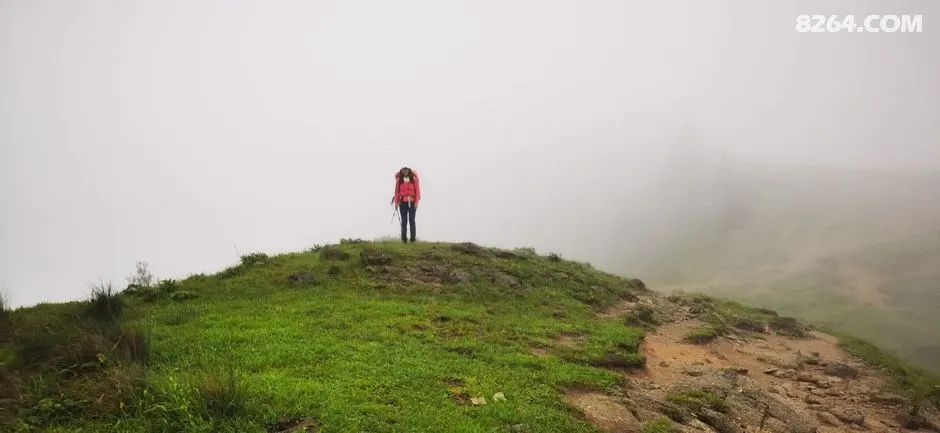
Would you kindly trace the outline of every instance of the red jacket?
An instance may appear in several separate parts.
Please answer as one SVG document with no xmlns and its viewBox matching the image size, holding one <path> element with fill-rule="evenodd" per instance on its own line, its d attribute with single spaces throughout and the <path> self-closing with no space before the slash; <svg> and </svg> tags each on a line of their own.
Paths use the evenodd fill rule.
<svg viewBox="0 0 940 433">
<path fill-rule="evenodd" d="M 416 206 L 421 198 L 419 177 L 413 169 L 411 172 L 411 177 L 412 181 L 409 183 L 399 182 L 399 172 L 395 172 L 395 191 L 393 199 L 394 203 L 397 205 L 404 201 L 412 201 Z"/>
</svg>

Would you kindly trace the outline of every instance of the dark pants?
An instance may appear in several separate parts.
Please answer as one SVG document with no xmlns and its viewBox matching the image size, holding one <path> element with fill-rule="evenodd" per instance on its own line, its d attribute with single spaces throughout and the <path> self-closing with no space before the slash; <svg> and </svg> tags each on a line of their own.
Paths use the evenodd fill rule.
<svg viewBox="0 0 940 433">
<path fill-rule="evenodd" d="M 412 203 L 404 202 L 400 202 L 399 207 L 401 222 L 401 239 L 404 243 L 408 238 L 406 237 L 408 224 L 410 223 L 410 241 L 415 243 L 416 236 L 415 217 L 417 208 Z"/>
</svg>

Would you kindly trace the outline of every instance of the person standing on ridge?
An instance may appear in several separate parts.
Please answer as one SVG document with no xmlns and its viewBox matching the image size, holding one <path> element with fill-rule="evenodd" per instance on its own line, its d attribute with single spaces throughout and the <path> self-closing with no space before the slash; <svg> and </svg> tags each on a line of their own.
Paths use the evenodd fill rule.
<svg viewBox="0 0 940 433">
<path fill-rule="evenodd" d="M 410 223 L 410 242 L 414 243 L 416 240 L 416 233 L 415 218 L 417 207 L 421 197 L 419 181 L 417 173 L 407 167 L 402 167 L 395 175 L 395 190 L 393 200 L 394 205 L 398 206 L 401 223 L 401 241 L 407 243 L 409 239 L 407 236 L 407 228 Z"/>
</svg>

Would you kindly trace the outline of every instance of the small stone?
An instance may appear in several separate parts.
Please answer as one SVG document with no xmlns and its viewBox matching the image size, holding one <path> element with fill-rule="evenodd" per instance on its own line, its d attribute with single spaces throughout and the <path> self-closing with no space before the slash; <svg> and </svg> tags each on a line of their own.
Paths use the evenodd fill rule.
<svg viewBox="0 0 940 433">
<path fill-rule="evenodd" d="M 667 368 L 671 365 L 666 361 L 661 361 L 659 364 L 659 366 L 665 368 Z"/>
<path fill-rule="evenodd" d="M 763 370 L 763 373 L 766 374 L 773 374 L 781 370 L 777 369 L 779 368 L 770 368 Z"/>
<path fill-rule="evenodd" d="M 819 379 L 810 373 L 806 372 L 801 372 L 796 376 L 796 380 L 801 382 L 805 382 L 812 383 L 818 382 Z"/>
<path fill-rule="evenodd" d="M 864 423 L 865 417 L 863 413 L 856 409 L 850 408 L 837 408 L 839 409 L 834 409 L 830 412 L 834 415 L 840 420 L 846 423 L 858 425 L 863 425 Z"/>
<path fill-rule="evenodd" d="M 479 406 L 486 405 L 487 401 L 484 397 L 480 396 L 482 397 L 473 397 L 469 400 L 471 400 L 471 404 L 475 406 Z"/>
<path fill-rule="evenodd" d="M 815 395 L 811 394 L 805 398 L 805 402 L 809 404 L 823 404 L 824 402 L 821 398 Z"/>
<path fill-rule="evenodd" d="M 825 424 L 832 426 L 839 426 L 843 423 L 834 415 L 828 412 L 821 411 L 816 413 L 817 418 Z"/>
<path fill-rule="evenodd" d="M 833 363 L 826 366 L 823 371 L 826 375 L 833 376 L 841 378 L 849 378 L 853 379 L 858 377 L 859 375 L 858 371 L 854 368 L 844 363 Z"/>
<path fill-rule="evenodd" d="M 901 404 L 906 400 L 903 397 L 897 394 L 885 392 L 874 395 L 870 397 L 870 401 L 877 403 L 892 405 Z"/>
<path fill-rule="evenodd" d="M 505 401 L 507 400 L 503 392 L 496 392 L 492 397 L 493 402 L 498 402 Z"/>
</svg>

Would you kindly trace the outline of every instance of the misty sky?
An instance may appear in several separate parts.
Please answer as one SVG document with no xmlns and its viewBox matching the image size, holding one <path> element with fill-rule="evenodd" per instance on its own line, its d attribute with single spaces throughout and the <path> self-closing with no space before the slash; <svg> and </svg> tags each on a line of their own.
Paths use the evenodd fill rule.
<svg viewBox="0 0 940 433">
<path fill-rule="evenodd" d="M 643 233 L 671 228 L 644 224 L 673 209 L 657 199 L 670 180 L 695 175 L 683 168 L 705 160 L 796 166 L 938 170 L 940 159 L 940 3 L 933 1 L 772 2 L 768 1 L 386 1 L 0 0 L 0 284 L 15 305 L 82 298 L 92 282 L 111 281 L 121 289 L 136 260 L 148 261 L 158 278 L 221 270 L 246 253 L 294 251 L 346 237 L 370 239 L 397 234 L 390 206 L 393 173 L 404 164 L 422 175 L 423 202 L 417 214 L 420 239 L 473 242 L 506 247 L 526 246 L 615 267 L 623 250 L 644 251 Z M 797 14 L 923 14 L 924 33 L 900 34 L 798 33 L 794 29 Z"/>
</svg>

